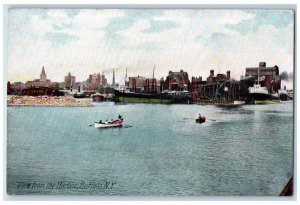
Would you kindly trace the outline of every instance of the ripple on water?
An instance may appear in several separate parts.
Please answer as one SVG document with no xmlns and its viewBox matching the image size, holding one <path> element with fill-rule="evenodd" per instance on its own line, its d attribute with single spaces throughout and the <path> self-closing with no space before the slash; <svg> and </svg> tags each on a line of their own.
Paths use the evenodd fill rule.
<svg viewBox="0 0 300 205">
<path fill-rule="evenodd" d="M 253 195 L 278 195 L 284 185 L 293 172 L 293 103 L 255 106 L 247 105 L 231 109 L 214 106 L 184 105 L 161 105 L 139 104 L 115 105 L 111 103 L 101 103 L 91 107 L 8 107 L 7 175 L 8 192 L 14 194 L 88 194 L 111 195 Z M 23 181 L 56 182 L 61 180 L 75 182 L 96 180 L 101 181 L 117 181 L 114 190 L 21 190 L 16 188 L 19 180 Z M 133 127 L 101 130 L 88 126 L 93 122 L 98 120 L 115 118 L 119 114 L 123 114 L 125 123 Z M 200 113 L 208 118 L 207 122 L 203 124 L 196 124 L 194 120 Z"/>
</svg>

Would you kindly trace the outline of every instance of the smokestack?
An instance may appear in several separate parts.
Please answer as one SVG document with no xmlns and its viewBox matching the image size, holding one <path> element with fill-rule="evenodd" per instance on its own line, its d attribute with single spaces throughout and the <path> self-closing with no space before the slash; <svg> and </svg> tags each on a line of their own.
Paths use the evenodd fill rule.
<svg viewBox="0 0 300 205">
<path fill-rule="evenodd" d="M 210 70 L 210 76 L 212 76 L 213 78 L 214 74 L 214 70 Z"/>
<path fill-rule="evenodd" d="M 259 67 L 266 67 L 266 62 L 259 62 Z"/>
<path fill-rule="evenodd" d="M 226 79 L 229 80 L 230 80 L 230 71 L 228 70 L 226 75 Z"/>
</svg>

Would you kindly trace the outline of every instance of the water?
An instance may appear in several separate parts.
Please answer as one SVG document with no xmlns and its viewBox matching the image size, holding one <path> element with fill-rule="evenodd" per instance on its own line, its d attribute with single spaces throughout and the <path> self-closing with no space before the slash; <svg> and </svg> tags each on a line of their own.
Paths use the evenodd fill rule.
<svg viewBox="0 0 300 205">
<path fill-rule="evenodd" d="M 214 106 L 142 104 L 123 104 L 105 103 L 97 104 L 93 107 L 8 107 L 7 166 L 7 189 L 9 194 L 78 194 L 115 195 L 170 195 L 225 196 L 229 195 L 266 196 L 277 196 L 293 173 L 293 106 L 291 102 L 269 105 L 247 105 L 234 108 L 226 108 Z M 112 189 L 79 189 L 75 188 L 51 189 L 43 187 L 20 188 L 20 183 L 33 183 L 38 184 L 57 183 L 62 181 L 77 184 L 94 181 L 98 183 L 111 182 L 115 183 Z M 125 119 L 125 124 L 133 126 L 129 128 L 97 129 L 88 125 L 100 119 L 116 118 L 120 113 Z M 209 118 L 205 124 L 196 124 L 194 120 L 199 112 Z"/>
</svg>

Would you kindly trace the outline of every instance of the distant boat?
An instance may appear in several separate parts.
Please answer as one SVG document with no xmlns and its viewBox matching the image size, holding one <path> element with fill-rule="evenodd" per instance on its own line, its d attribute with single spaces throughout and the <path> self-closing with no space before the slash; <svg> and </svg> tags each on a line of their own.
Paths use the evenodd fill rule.
<svg viewBox="0 0 300 205">
<path fill-rule="evenodd" d="M 260 84 L 254 84 L 254 86 L 253 87 L 249 87 L 249 96 L 251 99 L 258 100 L 269 100 L 271 98 L 271 94 L 270 96 L 266 87 L 261 87 Z"/>
<path fill-rule="evenodd" d="M 204 123 L 206 119 L 204 116 L 199 117 L 197 120 L 196 118 L 196 123 Z"/>
<path fill-rule="evenodd" d="M 99 93 L 94 93 L 96 94 L 91 95 L 91 97 L 94 103 L 95 102 L 100 102 L 104 101 L 104 96 Z"/>
<path fill-rule="evenodd" d="M 279 93 L 279 97 L 281 101 L 286 101 L 290 100 L 290 98 L 286 90 L 280 90 Z"/>
</svg>

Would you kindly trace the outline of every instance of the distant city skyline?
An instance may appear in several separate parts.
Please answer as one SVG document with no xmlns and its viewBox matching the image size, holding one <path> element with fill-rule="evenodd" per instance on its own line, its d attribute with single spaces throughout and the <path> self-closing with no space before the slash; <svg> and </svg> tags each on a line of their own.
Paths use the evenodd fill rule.
<svg viewBox="0 0 300 205">
<path fill-rule="evenodd" d="M 188 72 L 189 78 L 201 76 L 205 79 L 209 74 L 209 70 L 214 69 L 216 73 L 225 73 L 230 69 L 232 77 L 238 80 L 240 75 L 244 74 L 246 67 L 256 67 L 260 61 L 266 62 L 268 66 L 278 65 L 281 72 L 285 71 L 289 73 L 293 72 L 293 57 L 294 15 L 292 11 L 282 10 L 172 10 L 157 9 L 123 10 L 69 9 L 10 9 L 8 19 L 8 81 L 14 82 L 19 81 L 24 82 L 38 78 L 43 65 L 48 77 L 52 82 L 62 82 L 69 71 L 76 77 L 76 81 L 84 81 L 93 73 L 104 73 L 111 85 L 113 68 L 115 71 L 116 83 L 124 83 L 126 68 L 129 76 L 138 76 L 151 77 L 155 65 L 155 78 L 167 77 L 169 70 L 176 71 L 183 70 Z"/>
</svg>

